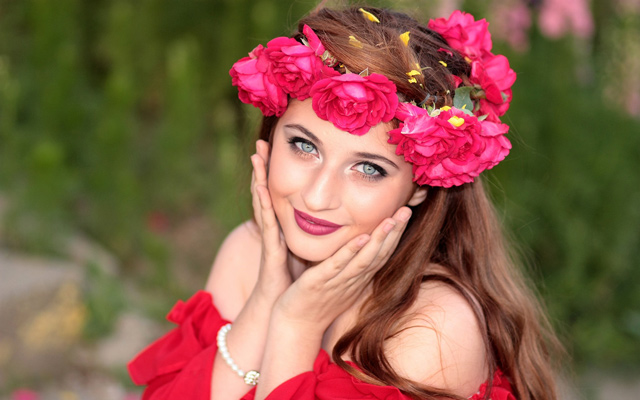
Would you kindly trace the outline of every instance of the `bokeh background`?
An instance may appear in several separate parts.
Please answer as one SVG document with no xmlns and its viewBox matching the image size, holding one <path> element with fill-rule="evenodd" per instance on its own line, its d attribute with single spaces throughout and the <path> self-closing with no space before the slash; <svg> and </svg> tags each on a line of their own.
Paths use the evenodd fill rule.
<svg viewBox="0 0 640 400">
<path fill-rule="evenodd" d="M 47 399 L 138 399 L 140 391 L 129 382 L 123 364 L 153 338 L 170 328 L 163 318 L 174 302 L 202 288 L 215 253 L 226 233 L 251 215 L 248 187 L 251 155 L 259 112 L 240 103 L 227 73 L 231 65 L 258 44 L 291 32 L 297 19 L 315 7 L 314 0 L 0 0 L 0 399 L 24 400 Z M 565 378 L 571 398 L 640 399 L 640 54 L 640 0 L 397 0 L 368 2 L 405 10 L 424 21 L 459 8 L 489 19 L 496 53 L 506 54 L 518 76 L 507 121 L 514 148 L 508 159 L 489 173 L 492 195 L 571 356 Z"/>
</svg>

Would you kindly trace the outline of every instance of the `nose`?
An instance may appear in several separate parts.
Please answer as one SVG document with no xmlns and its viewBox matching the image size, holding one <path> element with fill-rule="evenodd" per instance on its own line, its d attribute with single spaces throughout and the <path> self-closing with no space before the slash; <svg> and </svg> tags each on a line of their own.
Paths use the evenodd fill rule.
<svg viewBox="0 0 640 400">
<path fill-rule="evenodd" d="M 319 211 L 337 209 L 341 203 L 340 192 L 341 194 L 341 180 L 337 173 L 331 168 L 326 165 L 310 174 L 306 184 L 301 193 L 302 199 L 306 207 L 310 211 Z"/>
</svg>

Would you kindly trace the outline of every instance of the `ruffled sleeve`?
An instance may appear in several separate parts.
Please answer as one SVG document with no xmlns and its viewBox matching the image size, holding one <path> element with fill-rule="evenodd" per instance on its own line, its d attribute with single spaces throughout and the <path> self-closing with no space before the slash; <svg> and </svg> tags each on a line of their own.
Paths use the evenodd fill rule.
<svg viewBox="0 0 640 400">
<path fill-rule="evenodd" d="M 166 318 L 179 326 L 150 345 L 129 363 L 128 367 L 131 378 L 136 384 L 147 385 L 141 400 L 174 400 L 178 399 L 201 400 L 210 400 L 210 384 L 217 350 L 216 337 L 220 328 L 229 322 L 221 317 L 213 302 L 212 296 L 208 292 L 200 291 L 186 302 L 178 301 Z M 325 351 L 321 350 L 314 363 L 313 370 L 298 375 L 283 383 L 270 393 L 266 400 L 362 400 L 366 399 L 391 400 L 411 400 L 396 387 L 372 385 L 357 379 L 333 363 Z M 515 400 L 508 381 L 498 370 L 494 377 L 489 397 L 493 400 Z M 484 400 L 488 387 L 486 382 L 470 400 Z M 255 400 L 255 387 L 245 395 L 241 400 Z"/>
<path fill-rule="evenodd" d="M 325 400 L 348 399 L 412 400 L 398 389 L 390 386 L 379 386 L 363 382 L 354 377 L 330 361 L 329 355 L 323 350 L 321 350 L 314 364 L 313 371 L 303 373 L 281 384 L 267 396 L 266 400 Z M 254 400 L 255 389 L 246 395 L 240 400 Z"/>
<path fill-rule="evenodd" d="M 497 370 L 494 375 L 493 379 L 493 383 L 488 397 L 492 400 L 516 400 L 515 396 L 512 394 L 512 390 L 510 385 L 508 381 L 501 371 Z M 484 382 L 481 386 L 478 392 L 471 397 L 470 396 L 470 400 L 484 400 L 488 387 L 488 383 Z"/>
<path fill-rule="evenodd" d="M 143 394 L 142 400 L 165 400 L 176 399 L 209 400 L 212 370 L 217 350 L 216 338 L 218 330 L 230 321 L 224 320 L 214 306 L 212 296 L 207 291 L 199 291 L 186 302 L 178 301 L 166 318 L 179 326 L 150 345 L 128 364 L 129 373 L 135 384 L 148 385 Z"/>
<path fill-rule="evenodd" d="M 411 400 L 411 398 L 405 395 L 397 388 L 390 386 L 382 386 L 366 383 L 354 377 L 330 361 L 329 355 L 322 349 L 314 364 L 313 370 L 301 374 L 285 382 L 279 386 L 267 396 L 266 400 L 333 400 L 337 399 L 348 400 L 362 400 L 366 399 L 375 400 Z M 499 370 L 494 375 L 493 385 L 490 392 L 489 398 L 493 400 L 516 400 L 512 393 L 509 383 Z M 489 384 L 484 383 L 478 392 L 472 396 L 470 400 L 484 400 Z M 255 400 L 255 389 L 245 395 L 241 400 Z"/>
</svg>

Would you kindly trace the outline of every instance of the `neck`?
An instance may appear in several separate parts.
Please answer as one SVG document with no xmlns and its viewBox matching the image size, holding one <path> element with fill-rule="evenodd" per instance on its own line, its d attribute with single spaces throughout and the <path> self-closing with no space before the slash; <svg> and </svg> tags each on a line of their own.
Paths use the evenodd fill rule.
<svg viewBox="0 0 640 400">
<path fill-rule="evenodd" d="M 318 262 L 312 262 L 305 260 L 301 258 L 289 251 L 288 264 L 288 268 L 292 278 L 295 282 L 302 274 L 305 270 L 320 263 Z"/>
</svg>

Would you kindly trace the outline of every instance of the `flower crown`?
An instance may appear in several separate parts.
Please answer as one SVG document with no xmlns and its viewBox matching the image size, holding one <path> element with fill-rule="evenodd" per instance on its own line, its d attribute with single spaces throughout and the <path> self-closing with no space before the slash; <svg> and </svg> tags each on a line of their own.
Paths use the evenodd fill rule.
<svg viewBox="0 0 640 400">
<path fill-rule="evenodd" d="M 461 54 L 470 65 L 471 75 L 463 78 L 453 75 L 456 88 L 453 107 L 446 106 L 439 108 L 425 106 L 431 95 L 418 105 L 399 101 L 395 84 L 383 75 L 347 72 L 342 74 L 333 68 L 339 64 L 325 49 L 315 32 L 308 25 L 304 26 L 302 43 L 290 37 L 278 37 L 268 42 L 266 48 L 259 44 L 247 57 L 236 62 L 231 69 L 232 84 L 238 88 L 240 101 L 258 107 L 265 116 L 280 116 L 286 111 L 289 98 L 301 100 L 312 98 L 312 106 L 318 117 L 331 122 L 338 128 L 355 135 L 363 135 L 376 125 L 396 118 L 401 121 L 398 128 L 389 131 L 389 143 L 397 144 L 396 153 L 413 165 L 414 182 L 420 185 L 449 187 L 471 182 L 484 170 L 492 168 L 505 158 L 512 146 L 505 135 L 510 128 L 499 119 L 507 110 L 512 97 L 511 87 L 517 77 L 505 56 L 491 54 L 492 43 L 486 20 L 475 21 L 472 15 L 455 10 L 448 19 L 440 18 L 429 21 L 428 27 L 442 36 L 453 49 Z M 415 76 L 422 73 L 418 64 L 415 70 L 407 72 L 409 83 L 416 83 Z M 364 17 L 375 23 L 379 23 L 377 17 L 361 8 Z M 398 38 L 408 47 L 410 39 L 410 32 L 405 32 Z M 349 42 L 357 48 L 363 45 L 352 35 Z"/>
</svg>

